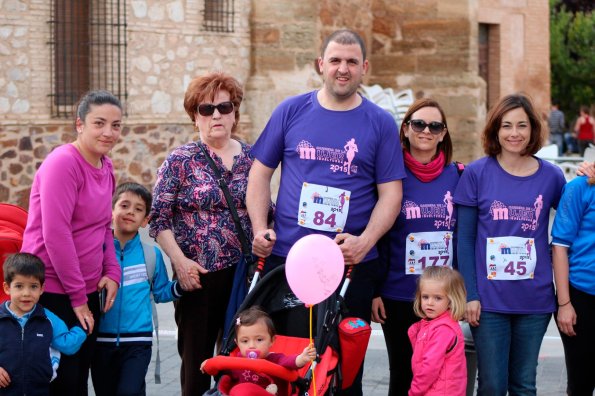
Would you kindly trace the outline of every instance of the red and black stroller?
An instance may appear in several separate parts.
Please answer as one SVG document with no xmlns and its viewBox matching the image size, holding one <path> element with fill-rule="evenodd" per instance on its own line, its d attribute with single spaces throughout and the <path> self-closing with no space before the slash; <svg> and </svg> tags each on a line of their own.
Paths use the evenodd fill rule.
<svg viewBox="0 0 595 396">
<path fill-rule="evenodd" d="M 225 370 L 247 369 L 263 373 L 273 378 L 278 388 L 278 396 L 311 395 L 334 395 L 339 390 L 350 386 L 359 370 L 364 359 L 371 331 L 369 324 L 361 319 L 353 318 L 343 318 L 345 311 L 342 294 L 346 291 L 345 286 L 341 292 L 335 291 L 330 297 L 313 307 L 313 337 L 318 356 L 315 362 L 295 371 L 286 369 L 263 359 L 250 359 L 228 356 L 236 350 L 235 339 L 235 330 L 232 326 L 222 347 L 220 355 L 208 360 L 204 368 L 208 374 L 215 376 L 216 386 L 204 395 L 228 395 L 234 385 Z M 271 271 L 263 277 L 245 299 L 238 310 L 240 312 L 252 306 L 259 306 L 270 315 L 275 325 L 277 335 L 271 351 L 287 354 L 300 354 L 309 343 L 309 310 L 295 295 L 291 290 L 285 276 L 284 265 Z"/>
</svg>

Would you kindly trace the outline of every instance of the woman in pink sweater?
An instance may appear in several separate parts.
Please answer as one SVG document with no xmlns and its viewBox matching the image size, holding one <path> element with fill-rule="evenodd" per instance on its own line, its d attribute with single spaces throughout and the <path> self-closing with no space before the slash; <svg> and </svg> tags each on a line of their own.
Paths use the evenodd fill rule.
<svg viewBox="0 0 595 396">
<path fill-rule="evenodd" d="M 120 136 L 122 109 L 120 101 L 107 91 L 93 91 L 86 94 L 79 103 L 76 116 L 77 141 L 56 148 L 45 159 L 36 173 L 31 190 L 28 219 L 21 251 L 37 255 L 44 262 L 46 277 L 44 294 L 40 297 L 40 303 L 61 318 L 69 328 L 78 324 L 90 335 L 76 355 L 62 357 L 57 377 L 51 384 L 51 395 L 86 395 L 91 355 L 96 338 L 96 323 L 100 316 L 98 290 L 105 288 L 107 292 L 106 311 L 111 307 L 118 289 L 121 276 L 121 269 L 116 259 L 111 228 L 111 200 L 115 185 L 112 163 L 107 156 Z"/>
<path fill-rule="evenodd" d="M 412 364 L 413 378 L 409 392 L 409 396 L 430 396 L 435 395 L 462 396 L 466 394 L 467 375 L 464 348 L 464 338 L 458 321 L 462 319 L 466 308 L 466 292 L 462 276 L 455 270 L 449 267 L 433 266 L 425 269 L 419 279 L 414 304 L 414 313 L 423 319 L 409 327 L 408 333 L 413 349 Z"/>
</svg>

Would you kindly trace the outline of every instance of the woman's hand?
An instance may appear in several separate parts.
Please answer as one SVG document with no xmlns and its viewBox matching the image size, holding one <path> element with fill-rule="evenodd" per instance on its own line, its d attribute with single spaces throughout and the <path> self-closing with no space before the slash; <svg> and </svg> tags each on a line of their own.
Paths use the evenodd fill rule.
<svg viewBox="0 0 595 396">
<path fill-rule="evenodd" d="M 104 308 L 104 312 L 109 311 L 113 306 L 118 289 L 118 285 L 115 281 L 111 279 L 104 275 L 100 280 L 98 284 L 98 291 L 105 288 L 106 290 L 106 299 Z"/>
<path fill-rule="evenodd" d="M 176 273 L 176 275 L 183 289 L 188 291 L 202 288 L 200 281 L 200 274 L 205 274 L 209 272 L 206 269 L 194 261 L 183 256 L 179 258 L 171 261 Z"/>
<path fill-rule="evenodd" d="M 88 333 L 86 334 L 91 334 L 93 330 L 94 326 L 94 317 L 87 304 L 79 306 L 73 308 L 74 312 L 78 319 L 81 324 L 82 328 Z"/>
<path fill-rule="evenodd" d="M 479 300 L 468 301 L 467 304 L 466 311 L 464 319 L 472 326 L 476 327 L 479 326 L 479 322 L 481 313 L 481 304 Z"/>
<path fill-rule="evenodd" d="M 557 322 L 559 330 L 563 333 L 569 336 L 575 336 L 576 334 L 573 327 L 576 323 L 577 316 L 571 302 L 565 305 L 558 308 L 557 317 Z"/>
<path fill-rule="evenodd" d="M 381 297 L 377 297 L 372 300 L 372 310 L 371 317 L 372 321 L 377 323 L 384 324 L 386 319 L 386 315 L 384 305 Z"/>
</svg>

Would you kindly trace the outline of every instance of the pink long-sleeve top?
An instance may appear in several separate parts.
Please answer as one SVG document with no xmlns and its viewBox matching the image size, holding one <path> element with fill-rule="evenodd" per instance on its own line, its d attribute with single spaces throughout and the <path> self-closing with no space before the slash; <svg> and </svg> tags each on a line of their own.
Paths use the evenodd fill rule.
<svg viewBox="0 0 595 396">
<path fill-rule="evenodd" d="M 31 190 L 28 219 L 21 251 L 37 255 L 45 263 L 46 271 L 45 292 L 69 295 L 73 308 L 87 303 L 86 295 L 97 290 L 98 281 L 105 275 L 120 284 L 121 270 L 116 258 L 111 229 L 111 205 L 112 195 L 115 189 L 115 180 L 111 160 L 104 156 L 102 160 L 102 168 L 98 169 L 89 164 L 72 144 L 65 144 L 53 150 L 42 163 L 35 176 Z"/>
<path fill-rule="evenodd" d="M 466 361 L 464 350 L 464 338 L 459 324 L 450 315 L 450 311 L 446 311 L 440 316 L 431 320 L 423 319 L 415 323 L 409 328 L 408 333 L 413 349 L 412 364 L 413 377 L 408 396 L 464 396 L 466 392 L 466 382 L 467 378 Z"/>
</svg>

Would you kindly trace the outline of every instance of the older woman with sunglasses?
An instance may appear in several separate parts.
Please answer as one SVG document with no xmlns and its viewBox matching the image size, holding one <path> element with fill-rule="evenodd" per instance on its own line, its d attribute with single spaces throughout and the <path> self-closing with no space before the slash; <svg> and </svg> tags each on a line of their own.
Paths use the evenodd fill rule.
<svg viewBox="0 0 595 396">
<path fill-rule="evenodd" d="M 382 324 L 389 358 L 390 380 L 389 395 L 407 395 L 412 381 L 411 359 L 412 349 L 407 333 L 408 328 L 418 320 L 413 310 L 417 279 L 427 266 L 453 266 L 454 252 L 453 234 L 456 223 L 456 215 L 452 197 L 460 176 L 457 164 L 452 162 L 452 144 L 443 110 L 435 100 L 425 98 L 417 100 L 408 110 L 401 125 L 400 134 L 407 177 L 403 182 L 403 202 L 401 211 L 393 227 L 381 240 L 378 245 L 381 262 L 386 266 L 387 272 L 384 283 L 379 290 L 380 297 L 374 299 L 372 307 L 372 319 Z M 445 351 L 450 345 L 444 345 Z"/>
<path fill-rule="evenodd" d="M 235 267 L 242 257 L 241 245 L 227 201 L 207 157 L 210 156 L 229 189 L 243 229 L 250 242 L 252 229 L 246 209 L 245 200 L 248 173 L 253 160 L 249 154 L 250 146 L 232 138 L 232 134 L 237 128 L 240 115 L 239 109 L 243 96 L 243 89 L 235 78 L 223 73 L 211 73 L 192 80 L 185 94 L 184 107 L 199 134 L 200 140 L 186 144 L 173 150 L 159 169 L 151 212 L 150 235 L 154 237 L 170 258 L 176 276 L 184 289 L 193 291 L 184 294 L 175 305 L 175 317 L 178 328 L 178 350 L 182 359 L 180 378 L 183 395 L 201 395 L 210 388 L 211 377 L 200 372 L 200 363 L 212 356 L 218 335 L 222 329 L 232 286 Z"/>
</svg>

